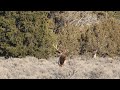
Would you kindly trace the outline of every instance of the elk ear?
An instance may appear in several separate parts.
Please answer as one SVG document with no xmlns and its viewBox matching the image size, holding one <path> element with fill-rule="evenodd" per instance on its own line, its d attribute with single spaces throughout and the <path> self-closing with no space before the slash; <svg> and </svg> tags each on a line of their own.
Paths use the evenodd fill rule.
<svg viewBox="0 0 120 90">
<path fill-rule="evenodd" d="M 69 50 L 65 49 L 65 52 L 64 50 L 65 55 L 67 55 L 68 57 Z"/>
</svg>

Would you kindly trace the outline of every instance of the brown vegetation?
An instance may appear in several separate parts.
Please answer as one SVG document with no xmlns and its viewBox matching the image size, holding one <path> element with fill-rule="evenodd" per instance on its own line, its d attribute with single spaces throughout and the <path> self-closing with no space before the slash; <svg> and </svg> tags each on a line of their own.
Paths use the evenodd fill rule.
<svg viewBox="0 0 120 90">
<path fill-rule="evenodd" d="M 38 59 L 34 57 L 16 58 L 10 58 L 5 60 L 4 58 L 0 57 L 0 79 L 120 79 L 120 58 L 118 57 L 114 58 L 110 58 L 106 57 L 107 58 L 101 58 L 97 57 L 96 59 L 88 57 L 82 56 L 78 57 L 74 57 L 73 59 L 67 59 L 63 67 L 59 67 L 58 64 L 57 60 L 59 60 L 59 58 L 49 58 L 48 60 L 44 59 Z"/>
</svg>

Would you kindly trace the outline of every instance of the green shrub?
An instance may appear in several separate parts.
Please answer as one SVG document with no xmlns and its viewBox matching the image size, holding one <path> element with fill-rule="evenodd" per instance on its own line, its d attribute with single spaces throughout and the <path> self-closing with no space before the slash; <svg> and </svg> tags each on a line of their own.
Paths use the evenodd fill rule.
<svg viewBox="0 0 120 90">
<path fill-rule="evenodd" d="M 77 26 L 75 26 L 66 21 L 64 15 L 67 15 L 63 12 L 59 11 L 55 13 L 55 11 L 50 13 L 51 12 L 45 11 L 0 11 L 0 56 L 13 57 L 24 57 L 28 55 L 30 56 L 34 56 L 38 58 L 47 58 L 55 55 L 55 50 L 52 45 L 56 43 L 58 43 L 59 48 L 69 49 L 69 55 L 88 54 L 92 54 L 94 50 L 98 49 L 98 55 L 101 56 L 106 55 L 111 56 L 120 55 L 120 46 L 119 42 L 120 40 L 119 35 L 120 37 L 119 18 L 119 12 L 95 11 L 96 12 L 92 12 L 97 15 L 99 19 L 99 23 L 92 25 L 88 27 L 87 25 L 83 27 Z M 50 15 L 51 13 L 51 17 L 50 19 Z M 118 19 L 115 18 L 118 17 Z"/>
<path fill-rule="evenodd" d="M 98 50 L 98 55 L 101 56 L 106 55 L 111 56 L 120 55 L 120 45 L 119 41 L 120 41 L 119 35 L 120 37 L 120 32 L 119 21 L 113 18 L 108 18 L 110 19 L 106 19 L 102 20 L 99 24 L 94 25 L 87 29 L 86 28 L 86 32 L 85 33 L 81 35 L 80 41 L 81 45 L 80 43 L 81 48 L 80 49 L 82 53 L 83 51 L 83 54 L 87 53 L 91 52 L 89 53 L 93 53 L 94 50 Z"/>
<path fill-rule="evenodd" d="M 81 31 L 80 33 L 80 28 L 76 26 L 76 27 L 73 25 L 68 24 L 67 26 L 60 30 L 59 34 L 58 35 L 58 40 L 57 38 L 59 47 L 61 50 L 61 48 L 69 50 L 69 55 L 78 55 L 79 53 L 79 39 L 78 41 Z"/>
<path fill-rule="evenodd" d="M 28 56 L 26 55 L 34 56 L 38 58 L 47 58 L 54 53 L 52 45 L 55 42 L 56 38 L 56 37 L 53 31 L 54 23 L 52 23 L 52 20 L 48 19 L 47 16 L 48 13 L 43 11 L 38 11 L 34 12 L 30 11 L 18 11 L 16 12 L 6 11 L 5 14 L 0 16 L 0 51 L 1 51 L 0 54 L 2 56 L 21 57 Z"/>
</svg>

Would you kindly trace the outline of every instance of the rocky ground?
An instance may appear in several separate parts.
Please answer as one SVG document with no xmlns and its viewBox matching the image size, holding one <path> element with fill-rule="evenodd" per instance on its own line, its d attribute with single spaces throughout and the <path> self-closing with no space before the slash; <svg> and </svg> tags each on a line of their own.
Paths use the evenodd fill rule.
<svg viewBox="0 0 120 90">
<path fill-rule="evenodd" d="M 82 56 L 80 57 L 76 57 L 69 59 L 68 57 L 63 67 L 59 67 L 57 61 L 58 63 L 58 58 L 49 58 L 48 60 L 44 59 L 38 59 L 34 57 L 18 58 L 13 58 L 5 59 L 2 57 L 0 57 L 0 79 L 120 79 L 120 57 L 110 58 L 91 58 Z"/>
</svg>

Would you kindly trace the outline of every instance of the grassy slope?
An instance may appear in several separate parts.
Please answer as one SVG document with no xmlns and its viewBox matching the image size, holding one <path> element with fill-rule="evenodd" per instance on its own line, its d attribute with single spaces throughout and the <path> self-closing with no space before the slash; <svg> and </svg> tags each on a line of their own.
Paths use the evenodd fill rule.
<svg viewBox="0 0 120 90">
<path fill-rule="evenodd" d="M 59 67 L 57 63 L 58 58 L 51 58 L 47 60 L 43 59 L 38 59 L 33 57 L 19 58 L 13 58 L 5 60 L 1 56 L 0 61 L 0 78 L 20 79 L 30 79 L 34 78 L 45 79 L 80 79 L 93 79 L 100 78 L 98 79 L 106 78 L 104 79 L 112 78 L 112 79 L 116 78 L 120 78 L 120 67 L 119 69 L 120 64 L 119 60 L 120 58 L 113 58 L 117 60 L 113 60 L 112 58 L 95 58 L 97 59 L 91 58 L 85 58 L 84 56 L 82 57 L 76 57 L 73 59 L 69 59 L 69 57 L 65 63 L 65 65 L 61 68 Z"/>
</svg>

